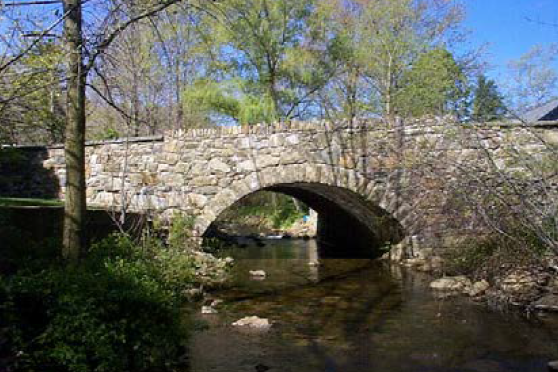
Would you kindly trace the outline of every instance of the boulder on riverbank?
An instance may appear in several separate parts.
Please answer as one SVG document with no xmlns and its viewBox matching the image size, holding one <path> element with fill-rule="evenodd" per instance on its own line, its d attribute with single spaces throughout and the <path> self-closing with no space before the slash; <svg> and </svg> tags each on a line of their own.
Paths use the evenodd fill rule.
<svg viewBox="0 0 558 372">
<path fill-rule="evenodd" d="M 440 278 L 435 280 L 430 283 L 430 288 L 438 291 L 457 292 L 462 292 L 467 289 L 471 288 L 471 281 L 465 276 L 454 276 L 452 277 L 446 277 Z"/>
<path fill-rule="evenodd" d="M 473 283 L 470 279 L 465 276 L 454 276 L 452 277 L 445 277 L 434 280 L 430 284 L 430 288 L 438 292 L 441 292 L 452 295 L 463 294 L 473 297 L 477 297 L 482 295 L 490 288 L 490 284 L 485 280 L 481 280 Z"/>
<path fill-rule="evenodd" d="M 554 270 L 553 261 L 540 261 L 531 264 L 514 266 L 508 265 L 500 265 L 497 271 L 493 272 L 490 278 L 490 284 L 485 278 L 475 281 L 470 277 L 464 275 L 448 276 L 437 279 L 430 283 L 430 288 L 443 296 L 462 294 L 472 297 L 477 301 L 482 301 L 498 308 L 513 307 L 529 311 L 533 311 L 558 313 L 558 277 Z M 487 275 L 480 275 L 476 274 L 482 278 Z M 414 265 L 404 265 L 410 266 L 416 269 Z M 480 274 L 487 273 L 480 270 Z"/>
<path fill-rule="evenodd" d="M 490 284 L 485 280 L 481 280 L 472 284 L 472 285 L 468 292 L 468 295 L 472 297 L 476 297 L 482 295 L 490 288 Z"/>
<path fill-rule="evenodd" d="M 210 306 L 207 305 L 203 306 L 202 305 L 201 312 L 203 314 L 217 314 L 218 312 L 214 307 L 209 305 Z"/>
<path fill-rule="evenodd" d="M 438 256 L 428 256 L 426 257 L 422 257 L 410 258 L 402 260 L 402 264 L 405 266 L 421 272 L 434 273 L 440 272 L 440 271 L 443 266 L 443 259 Z M 382 258 L 389 259 L 389 253 Z"/>
</svg>

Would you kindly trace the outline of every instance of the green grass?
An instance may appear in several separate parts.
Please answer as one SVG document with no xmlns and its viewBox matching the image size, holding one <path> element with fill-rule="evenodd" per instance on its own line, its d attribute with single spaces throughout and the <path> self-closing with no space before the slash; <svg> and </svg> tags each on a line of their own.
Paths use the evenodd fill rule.
<svg viewBox="0 0 558 372">
<path fill-rule="evenodd" d="M 9 207 L 32 206 L 48 207 L 59 206 L 63 206 L 63 201 L 56 199 L 47 199 L 25 198 L 8 198 L 0 197 L 0 207 Z"/>
</svg>

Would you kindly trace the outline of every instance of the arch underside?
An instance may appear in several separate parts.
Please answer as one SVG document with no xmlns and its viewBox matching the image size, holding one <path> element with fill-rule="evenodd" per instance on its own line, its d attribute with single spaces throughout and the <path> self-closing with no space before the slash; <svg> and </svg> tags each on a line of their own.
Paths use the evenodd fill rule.
<svg viewBox="0 0 558 372">
<path fill-rule="evenodd" d="M 388 243 L 397 243 L 402 240 L 405 234 L 401 225 L 383 209 L 369 202 L 359 195 L 345 188 L 315 183 L 294 183 L 290 184 L 281 184 L 263 189 L 289 195 L 302 201 L 318 213 L 318 238 L 329 256 L 356 255 L 362 254 L 372 256 L 379 256 L 382 252 L 380 248 Z"/>
</svg>

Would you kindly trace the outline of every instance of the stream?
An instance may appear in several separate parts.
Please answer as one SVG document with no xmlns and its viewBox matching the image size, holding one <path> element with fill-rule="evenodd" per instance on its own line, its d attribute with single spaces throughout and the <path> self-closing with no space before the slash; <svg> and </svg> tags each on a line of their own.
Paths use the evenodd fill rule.
<svg viewBox="0 0 558 372">
<path fill-rule="evenodd" d="M 198 308 L 195 317 L 206 325 L 193 333 L 190 343 L 190 372 L 224 371 L 228 372 L 258 371 L 351 372 L 355 371 L 380 372 L 434 372 L 438 371 L 451 372 L 544 372 L 550 360 L 558 359 L 558 320 L 556 316 L 528 319 L 517 314 L 499 312 L 462 297 L 439 299 L 427 288 L 431 277 L 382 262 L 359 259 L 329 259 L 321 257 L 315 241 L 291 240 L 265 241 L 265 246 L 251 244 L 243 248 L 230 248 L 219 252 L 223 256 L 232 256 L 235 261 L 229 288 L 212 294 L 214 298 L 222 299 L 218 314 L 201 315 Z M 268 332 L 232 327 L 231 322 L 252 314 L 269 319 L 273 325 Z M 263 280 L 256 280 L 249 275 L 249 270 L 264 270 L 268 276 Z"/>
</svg>

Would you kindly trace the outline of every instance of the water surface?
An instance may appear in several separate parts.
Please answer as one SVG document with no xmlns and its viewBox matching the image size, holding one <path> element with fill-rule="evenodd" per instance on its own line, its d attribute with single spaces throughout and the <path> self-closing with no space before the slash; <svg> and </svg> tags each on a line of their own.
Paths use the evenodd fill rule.
<svg viewBox="0 0 558 372">
<path fill-rule="evenodd" d="M 223 371 L 234 372 L 263 370 L 276 371 L 344 371 L 391 372 L 403 371 L 518 372 L 545 371 L 548 360 L 558 359 L 558 323 L 556 318 L 536 319 L 529 320 L 513 314 L 503 314 L 462 298 L 442 300 L 434 297 L 427 286 L 431 278 L 382 263 L 367 260 L 333 259 L 320 258 L 314 241 L 268 241 L 264 247 L 231 248 L 221 254 L 233 256 L 236 260 L 230 289 L 213 295 L 225 301 L 217 315 L 200 315 L 210 326 L 193 334 L 191 346 L 191 370 L 195 372 Z M 230 326 L 233 321 L 251 315 L 267 318 L 274 323 L 269 332 L 243 331 Z M 265 280 L 253 280 L 248 270 L 264 270 L 268 274 Z"/>
</svg>

